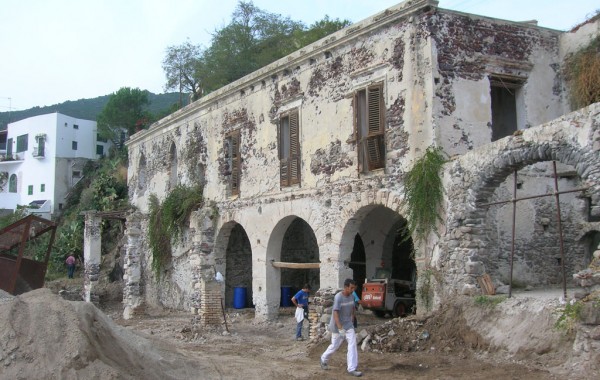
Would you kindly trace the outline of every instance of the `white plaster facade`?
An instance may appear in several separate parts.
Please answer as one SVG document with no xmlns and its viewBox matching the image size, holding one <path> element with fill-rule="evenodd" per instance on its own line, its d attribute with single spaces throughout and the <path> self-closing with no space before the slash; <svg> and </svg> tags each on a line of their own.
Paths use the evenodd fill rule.
<svg viewBox="0 0 600 380">
<path fill-rule="evenodd" d="M 34 212 L 49 219 L 60 210 L 68 192 L 83 176 L 83 166 L 86 161 L 97 159 L 108 152 L 109 142 L 98 141 L 96 121 L 79 119 L 58 113 L 53 113 L 27 118 L 7 125 L 7 144 L 6 155 L 0 163 L 0 171 L 5 173 L 6 182 L 0 194 L 0 208 L 14 210 L 17 205 L 27 205 L 35 201 L 45 205 Z M 16 186 L 11 185 L 11 181 L 16 181 Z"/>
<path fill-rule="evenodd" d="M 506 81 L 515 106 L 513 131 L 502 131 L 500 138 L 550 121 L 570 111 L 560 68 L 562 60 L 560 42 L 565 33 L 544 28 L 439 9 L 435 0 L 407 1 L 322 39 L 201 99 L 132 136 L 128 143 L 130 200 L 138 211 L 129 218 L 130 233 L 126 263 L 125 316 L 146 303 L 201 311 L 201 284 L 212 280 L 217 270 L 228 278 L 228 257 L 249 251 L 252 257 L 246 269 L 252 273 L 250 292 L 259 319 L 275 316 L 281 300 L 282 270 L 272 265 L 293 248 L 284 249 L 292 223 L 301 219 L 315 243 L 299 247 L 307 252 L 317 249 L 319 266 L 318 284 L 320 288 L 337 288 L 362 267 L 361 280 L 372 276 L 378 266 L 391 267 L 399 229 L 404 225 L 403 176 L 429 146 L 439 147 L 450 157 L 460 157 L 468 153 L 469 171 L 461 174 L 465 184 L 484 174 L 475 167 L 478 162 L 494 161 L 486 147 L 492 146 L 494 101 L 491 89 Z M 446 178 L 448 186 L 462 189 L 458 195 L 450 191 L 439 236 L 432 236 L 425 242 L 414 242 L 417 273 L 437 272 L 434 300 L 438 302 L 444 293 L 461 292 L 464 286 L 476 286 L 475 277 L 486 272 L 476 255 L 484 254 L 485 241 L 472 246 L 456 239 L 457 233 L 469 237 L 474 225 L 466 216 L 474 206 L 470 190 Z M 162 201 L 177 184 L 203 184 L 206 206 L 193 214 L 184 240 L 173 248 L 173 258 L 158 280 L 150 271 L 151 254 L 143 231 L 147 230 L 150 194 Z M 374 88 L 380 88 L 385 145 L 383 167 L 365 171 L 360 147 L 371 135 L 361 140 L 355 127 L 360 96 Z M 282 125 L 296 113 L 298 122 L 299 162 L 298 184 L 282 184 Z M 589 123 L 578 149 L 592 149 L 588 139 L 597 134 L 597 114 L 576 116 Z M 231 236 L 240 233 L 244 236 L 238 250 L 231 247 Z M 504 180 L 508 168 L 520 166 L 508 161 L 499 172 Z M 513 137 L 506 137 L 495 144 L 512 147 Z M 553 153 L 537 155 L 537 161 L 553 160 Z M 531 133 L 546 142 L 554 136 Z M 364 255 L 359 264 L 353 257 L 358 250 Z M 455 164 L 447 164 L 445 176 L 452 171 Z M 524 165 L 531 161 L 518 156 Z M 240 153 L 231 155 L 237 145 Z M 232 172 L 240 175 L 237 183 Z M 357 250 L 357 236 L 362 246 Z"/>
</svg>

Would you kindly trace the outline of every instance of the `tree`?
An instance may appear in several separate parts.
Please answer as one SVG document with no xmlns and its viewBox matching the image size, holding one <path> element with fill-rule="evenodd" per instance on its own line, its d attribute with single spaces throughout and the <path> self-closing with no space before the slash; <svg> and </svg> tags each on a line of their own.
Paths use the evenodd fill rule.
<svg viewBox="0 0 600 380">
<path fill-rule="evenodd" d="M 212 35 L 211 46 L 204 50 L 188 42 L 179 46 L 169 47 L 163 65 L 167 78 L 166 90 L 179 87 L 180 93 L 185 90 L 192 94 L 194 100 L 261 68 L 317 40 L 350 24 L 347 20 L 330 20 L 328 16 L 307 28 L 302 22 L 294 21 L 287 17 L 263 11 L 247 1 L 239 1 L 229 24 L 215 31 Z"/>
<path fill-rule="evenodd" d="M 124 140 L 123 131 L 130 135 L 136 132 L 136 129 L 146 127 L 150 122 L 151 116 L 145 108 L 149 103 L 148 96 L 148 91 L 135 88 L 123 87 L 110 96 L 107 104 L 97 118 L 97 124 L 100 137 L 111 141 L 117 146 L 122 147 Z"/>
<path fill-rule="evenodd" d="M 188 40 L 179 46 L 169 46 L 166 51 L 166 55 L 163 61 L 162 66 L 166 76 L 167 81 L 165 85 L 165 91 L 173 89 L 177 90 L 180 95 L 179 106 L 182 107 L 182 94 L 185 92 L 192 94 L 192 99 L 196 100 L 202 96 L 202 88 L 199 78 L 196 74 L 196 69 L 202 57 L 202 50 L 200 46 L 191 44 Z"/>
</svg>

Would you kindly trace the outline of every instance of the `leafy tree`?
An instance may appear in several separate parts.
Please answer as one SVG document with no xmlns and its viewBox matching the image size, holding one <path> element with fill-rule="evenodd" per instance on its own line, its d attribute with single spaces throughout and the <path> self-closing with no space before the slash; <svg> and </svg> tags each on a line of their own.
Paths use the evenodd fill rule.
<svg viewBox="0 0 600 380">
<path fill-rule="evenodd" d="M 123 131 L 126 131 L 130 135 L 135 133 L 136 129 L 145 127 L 149 124 L 152 118 L 150 114 L 146 109 L 149 103 L 148 96 L 148 91 L 135 88 L 124 87 L 111 95 L 106 105 L 97 118 L 97 124 L 99 133 L 102 138 L 109 139 L 117 146 L 122 147 L 124 138 Z"/>
<path fill-rule="evenodd" d="M 254 6 L 252 2 L 239 1 L 229 24 L 215 31 L 212 36 L 211 46 L 203 51 L 188 42 L 178 47 L 171 47 L 163 63 L 163 68 L 167 76 L 167 88 L 174 88 L 182 82 L 181 89 L 189 91 L 194 99 L 213 91 L 269 64 L 317 40 L 350 24 L 347 20 L 331 19 L 327 16 L 322 20 L 316 22 L 308 28 L 301 22 L 291 20 L 290 18 L 264 11 Z M 189 68 L 193 66 L 193 79 L 189 79 Z M 180 54 L 168 55 L 171 52 Z"/>
<path fill-rule="evenodd" d="M 167 80 L 165 87 L 165 91 L 173 89 L 179 91 L 179 106 L 182 107 L 182 95 L 184 91 L 192 94 L 192 100 L 196 100 L 202 96 L 202 88 L 200 78 L 195 75 L 196 69 L 202 56 L 202 50 L 200 46 L 191 44 L 188 40 L 179 46 L 171 46 L 167 47 L 166 54 L 162 64 Z"/>
<path fill-rule="evenodd" d="M 294 44 L 296 50 L 309 44 L 314 42 L 350 25 L 352 23 L 348 20 L 330 19 L 327 14 L 322 20 L 317 21 L 307 29 L 302 31 L 295 36 L 296 40 Z"/>
</svg>

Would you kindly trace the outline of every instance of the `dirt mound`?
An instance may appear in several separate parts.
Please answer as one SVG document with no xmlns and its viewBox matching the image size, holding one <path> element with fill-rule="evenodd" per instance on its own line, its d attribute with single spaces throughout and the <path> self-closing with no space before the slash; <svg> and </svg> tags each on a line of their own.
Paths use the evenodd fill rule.
<svg viewBox="0 0 600 380">
<path fill-rule="evenodd" d="M 117 325 L 91 303 L 67 301 L 54 294 L 48 289 L 38 289 L 3 302 L 0 311 L 0 320 L 4 324 L 0 335 L 0 378 L 56 378 L 73 379 L 77 378 L 94 379 L 173 379 L 190 378 L 191 374 L 203 373 L 210 377 L 211 371 L 175 352 L 163 350 L 157 344 Z"/>
<path fill-rule="evenodd" d="M 383 324 L 373 327 L 361 333 L 364 337 L 368 332 L 361 349 L 379 352 L 409 352 L 442 350 L 446 352 L 460 352 L 465 355 L 469 353 L 469 349 L 487 349 L 487 344 L 477 332 L 469 328 L 463 315 L 464 308 L 456 305 L 447 307 L 434 315 L 420 318 L 415 316 L 393 319 Z"/>
</svg>

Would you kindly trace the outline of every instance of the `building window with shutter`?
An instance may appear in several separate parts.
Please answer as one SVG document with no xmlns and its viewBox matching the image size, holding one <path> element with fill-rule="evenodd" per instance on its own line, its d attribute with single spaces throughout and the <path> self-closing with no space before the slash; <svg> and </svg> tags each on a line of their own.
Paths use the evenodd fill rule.
<svg viewBox="0 0 600 380">
<path fill-rule="evenodd" d="M 17 142 L 16 149 L 16 153 L 24 152 L 28 150 L 28 134 L 24 134 L 26 135 L 17 136 Z"/>
<path fill-rule="evenodd" d="M 374 170 L 384 168 L 385 164 L 384 118 L 383 85 L 379 83 L 356 92 L 354 96 L 354 108 L 355 132 L 358 144 L 358 158 L 359 172 L 365 173 Z"/>
<path fill-rule="evenodd" d="M 230 193 L 232 197 L 240 194 L 240 177 L 241 171 L 240 148 L 240 131 L 236 130 L 228 134 L 225 139 L 225 151 L 228 167 L 228 171 L 227 173 L 229 177 Z"/>
<path fill-rule="evenodd" d="M 280 118 L 278 133 L 279 143 L 280 175 L 280 186 L 285 187 L 300 183 L 300 152 L 299 129 L 299 117 L 298 110 L 296 109 Z"/>
</svg>

